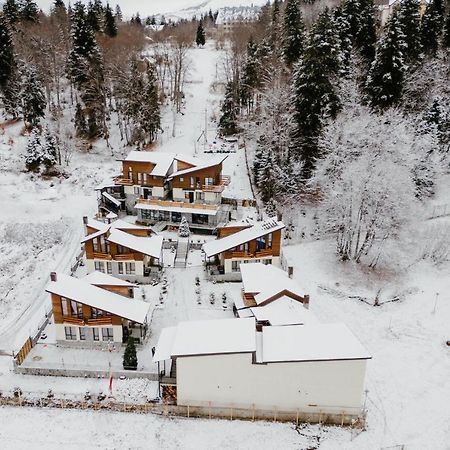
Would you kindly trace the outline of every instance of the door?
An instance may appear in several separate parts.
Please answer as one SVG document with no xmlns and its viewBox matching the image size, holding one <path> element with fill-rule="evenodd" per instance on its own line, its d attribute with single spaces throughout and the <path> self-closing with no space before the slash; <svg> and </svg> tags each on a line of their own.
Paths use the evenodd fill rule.
<svg viewBox="0 0 450 450">
<path fill-rule="evenodd" d="M 194 192 L 189 192 L 189 203 L 194 203 Z"/>
</svg>

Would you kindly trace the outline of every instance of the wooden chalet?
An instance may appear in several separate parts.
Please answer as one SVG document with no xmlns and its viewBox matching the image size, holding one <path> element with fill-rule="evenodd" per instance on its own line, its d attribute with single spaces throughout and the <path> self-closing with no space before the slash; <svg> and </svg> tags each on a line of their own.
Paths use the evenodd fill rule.
<svg viewBox="0 0 450 450">
<path fill-rule="evenodd" d="M 162 251 L 163 237 L 155 234 L 148 228 L 129 223 L 119 219 L 110 223 L 104 223 L 94 220 L 88 220 L 85 216 L 84 221 L 87 236 L 81 241 L 84 245 L 88 272 L 98 271 L 127 280 L 144 283 L 149 281 L 154 273 L 159 271 L 162 266 Z"/>
<path fill-rule="evenodd" d="M 207 259 L 207 265 L 211 274 L 217 274 L 226 275 L 230 279 L 241 280 L 240 270 L 241 264 L 259 262 L 263 264 L 269 264 L 280 265 L 282 231 L 286 226 L 275 218 L 272 218 L 265 221 L 253 223 L 241 223 L 233 224 L 218 229 L 218 239 L 213 241 L 208 242 L 203 245 L 203 250 Z"/>
<path fill-rule="evenodd" d="M 265 325 L 297 325 L 308 324 L 317 322 L 314 316 L 309 310 L 309 295 L 305 294 L 298 284 L 282 269 L 274 266 L 257 263 L 253 264 L 241 264 L 241 272 L 243 285 L 241 298 L 237 298 L 233 307 L 234 315 L 241 318 L 255 317 L 258 329 Z"/>
<path fill-rule="evenodd" d="M 145 336 L 147 328 L 147 316 L 150 304 L 129 297 L 131 284 L 125 285 L 122 280 L 117 280 L 110 276 L 96 273 L 83 279 L 78 279 L 67 275 L 52 273 L 51 275 L 51 280 L 46 290 L 51 296 L 57 343 L 82 346 L 93 346 L 110 343 L 125 343 L 130 335 L 141 341 Z M 115 292 L 122 292 L 126 286 L 128 295 L 122 295 Z M 103 287 L 91 284 L 91 281 L 95 282 Z"/>
</svg>

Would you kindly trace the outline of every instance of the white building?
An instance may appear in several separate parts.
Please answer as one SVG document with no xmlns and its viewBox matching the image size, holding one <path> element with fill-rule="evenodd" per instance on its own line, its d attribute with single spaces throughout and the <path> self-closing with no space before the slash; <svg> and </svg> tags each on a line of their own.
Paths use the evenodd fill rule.
<svg viewBox="0 0 450 450">
<path fill-rule="evenodd" d="M 238 24 L 252 22 L 257 20 L 259 16 L 261 9 L 259 6 L 250 5 L 252 6 L 247 6 L 225 7 L 219 9 L 215 24 L 220 31 L 228 32 L 232 31 L 234 27 Z"/>
<path fill-rule="evenodd" d="M 176 397 L 178 405 L 188 406 L 203 414 L 210 408 L 223 408 L 224 414 L 232 408 L 236 417 L 242 411 L 256 410 L 256 416 L 274 412 L 298 414 L 313 421 L 319 414 L 323 420 L 346 423 L 362 415 L 364 384 L 367 360 L 372 357 L 344 324 L 318 324 L 263 327 L 261 332 L 256 331 L 254 318 L 187 322 L 182 322 L 178 326 L 163 330 L 158 343 L 154 357 L 163 375 L 176 374 Z"/>
</svg>

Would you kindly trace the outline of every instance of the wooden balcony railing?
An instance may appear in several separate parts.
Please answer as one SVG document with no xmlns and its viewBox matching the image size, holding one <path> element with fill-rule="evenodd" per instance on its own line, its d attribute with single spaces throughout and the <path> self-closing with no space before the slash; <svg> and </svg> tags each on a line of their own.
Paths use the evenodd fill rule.
<svg viewBox="0 0 450 450">
<path fill-rule="evenodd" d="M 229 185 L 231 181 L 231 177 L 228 175 L 223 175 L 220 177 L 221 181 L 221 185 L 227 186 Z"/>
<path fill-rule="evenodd" d="M 158 206 L 163 207 L 176 207 L 190 209 L 197 209 L 214 210 L 218 209 L 216 205 L 205 204 L 193 203 L 189 203 L 173 201 L 165 200 L 149 199 L 139 198 L 137 201 L 138 204 L 145 204 Z"/>
<path fill-rule="evenodd" d="M 77 317 L 68 317 L 64 316 L 63 318 L 63 322 L 65 323 L 82 326 L 83 324 L 84 326 L 84 320 Z"/>
<path fill-rule="evenodd" d="M 257 306 L 257 304 L 253 294 L 247 293 L 243 293 L 243 295 L 242 295 L 244 303 L 246 307 L 252 307 Z"/>
<path fill-rule="evenodd" d="M 272 249 L 264 249 L 266 250 L 261 250 L 257 252 L 256 251 L 255 257 L 258 258 L 262 257 L 273 256 L 273 252 Z"/>
<path fill-rule="evenodd" d="M 110 260 L 112 259 L 111 255 L 107 254 L 108 253 L 98 252 L 93 252 L 93 258 L 95 259 L 99 259 Z"/>
<path fill-rule="evenodd" d="M 231 257 L 234 258 L 249 258 L 253 257 L 253 254 L 249 253 L 250 252 L 239 251 L 235 251 L 231 253 Z"/>
<path fill-rule="evenodd" d="M 89 326 L 104 325 L 108 325 L 112 324 L 112 318 L 110 317 L 103 317 L 99 318 L 93 319 L 88 319 L 85 323 Z"/>
<path fill-rule="evenodd" d="M 225 187 L 224 185 L 202 185 L 201 189 L 203 190 L 201 191 L 207 192 L 222 193 Z"/>
<path fill-rule="evenodd" d="M 127 254 L 117 254 L 113 256 L 113 259 L 119 261 L 131 260 L 135 260 L 135 254 L 133 253 L 129 253 Z"/>
<path fill-rule="evenodd" d="M 125 178 L 119 177 L 114 179 L 114 182 L 119 185 L 123 185 L 132 186 L 134 183 L 132 179 Z"/>
</svg>

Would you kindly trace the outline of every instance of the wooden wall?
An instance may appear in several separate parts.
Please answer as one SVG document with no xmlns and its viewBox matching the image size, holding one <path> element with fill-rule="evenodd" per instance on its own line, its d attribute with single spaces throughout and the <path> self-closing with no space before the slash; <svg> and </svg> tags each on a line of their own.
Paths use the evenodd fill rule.
<svg viewBox="0 0 450 450">
<path fill-rule="evenodd" d="M 260 251 L 268 252 L 269 255 L 274 256 L 280 256 L 281 252 L 281 230 L 278 230 L 272 233 L 272 245 L 271 249 L 262 250 Z M 257 250 L 257 243 L 256 239 L 249 241 L 248 253 L 254 255 Z M 234 248 L 236 249 L 231 249 L 225 252 L 224 253 L 224 259 L 231 259 L 233 252 L 240 252 L 239 247 Z M 269 235 L 269 233 L 264 236 L 267 244 Z"/>
<path fill-rule="evenodd" d="M 201 186 L 205 184 L 205 178 L 213 178 L 215 186 L 220 184 L 220 178 L 222 171 L 222 164 L 204 169 L 200 169 L 184 175 L 174 177 L 172 181 L 172 188 L 196 189 L 196 185 L 192 188 L 190 180 L 192 176 L 194 179 L 194 183 L 198 182 Z M 179 180 L 183 177 L 183 181 Z"/>
<path fill-rule="evenodd" d="M 147 162 L 122 161 L 123 174 L 123 178 L 128 179 L 129 177 L 129 169 L 131 166 L 132 172 L 132 176 L 133 184 L 138 185 L 138 178 L 137 173 L 147 173 L 147 183 L 140 185 L 149 186 L 155 186 L 164 187 L 164 177 L 157 177 L 154 179 L 151 173 L 155 166 L 154 164 Z"/>
</svg>

